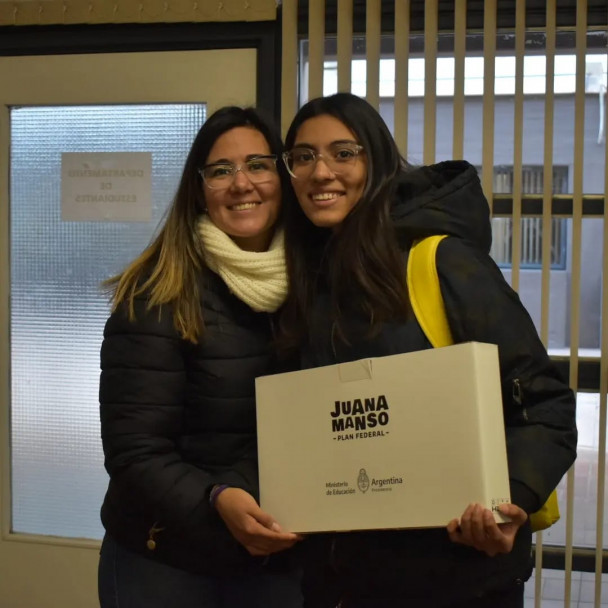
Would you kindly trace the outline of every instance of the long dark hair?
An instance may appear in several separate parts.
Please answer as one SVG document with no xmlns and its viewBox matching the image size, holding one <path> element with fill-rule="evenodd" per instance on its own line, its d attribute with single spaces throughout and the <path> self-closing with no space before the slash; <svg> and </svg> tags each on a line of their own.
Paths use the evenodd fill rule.
<svg viewBox="0 0 608 608">
<path fill-rule="evenodd" d="M 311 118 L 322 115 L 329 115 L 341 121 L 352 131 L 364 149 L 367 162 L 367 178 L 362 197 L 343 222 L 338 231 L 315 227 L 305 215 L 291 190 L 285 198 L 285 230 L 290 292 L 280 320 L 285 346 L 296 346 L 307 334 L 318 277 L 322 273 L 328 282 L 332 301 L 332 313 L 339 336 L 344 340 L 341 312 L 347 302 L 352 302 L 353 293 L 359 300 L 359 306 L 369 320 L 371 334 L 384 320 L 406 318 L 409 303 L 405 279 L 405 263 L 390 218 L 391 201 L 398 176 L 409 168 L 381 116 L 367 101 L 348 93 L 340 93 L 311 100 L 301 108 L 290 125 L 285 141 L 286 149 L 291 149 L 301 125 Z"/>
<path fill-rule="evenodd" d="M 141 294 L 146 293 L 149 308 L 166 304 L 172 304 L 174 324 L 178 332 L 186 339 L 196 343 L 202 332 L 204 325 L 200 303 L 199 281 L 197 276 L 204 264 L 199 245 L 195 227 L 199 217 L 205 209 L 204 192 L 198 171 L 204 164 L 216 140 L 224 133 L 236 127 L 250 127 L 259 131 L 266 139 L 272 153 L 280 157 L 283 147 L 278 127 L 257 109 L 225 106 L 212 114 L 201 127 L 188 154 L 177 191 L 158 235 L 146 249 L 118 275 L 106 281 L 105 286 L 112 294 L 113 309 L 124 303 L 128 309 L 130 318 L 134 318 L 134 299 Z M 283 193 L 289 187 L 288 176 L 281 163 L 277 163 Z"/>
</svg>

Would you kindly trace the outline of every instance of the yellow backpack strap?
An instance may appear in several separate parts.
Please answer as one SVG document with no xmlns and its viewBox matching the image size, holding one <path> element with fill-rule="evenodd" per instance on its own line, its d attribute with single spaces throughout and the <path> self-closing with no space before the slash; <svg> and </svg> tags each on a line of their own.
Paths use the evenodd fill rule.
<svg viewBox="0 0 608 608">
<path fill-rule="evenodd" d="M 454 343 L 449 326 L 440 287 L 436 264 L 436 251 L 439 244 L 448 235 L 436 235 L 416 240 L 410 250 L 407 265 L 407 285 L 412 308 L 418 322 L 427 338 L 434 347 L 448 346 Z"/>
<path fill-rule="evenodd" d="M 410 251 L 407 266 L 407 283 L 411 305 L 414 313 L 423 331 L 433 347 L 447 346 L 454 343 L 447 319 L 436 266 L 436 251 L 439 244 L 447 235 L 436 235 L 415 241 Z M 554 490 L 540 510 L 530 515 L 531 529 L 535 532 L 546 529 L 559 520 L 560 516 L 556 490 Z"/>
</svg>

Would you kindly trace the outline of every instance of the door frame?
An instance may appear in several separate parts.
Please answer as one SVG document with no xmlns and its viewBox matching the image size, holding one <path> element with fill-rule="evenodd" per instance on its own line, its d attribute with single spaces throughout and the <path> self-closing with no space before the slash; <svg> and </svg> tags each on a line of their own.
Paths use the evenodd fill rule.
<svg viewBox="0 0 608 608">
<path fill-rule="evenodd" d="M 242 96 L 271 114 L 276 107 L 272 81 L 276 72 L 275 57 L 271 50 L 272 27 L 251 27 L 243 28 L 235 24 L 213 24 L 211 39 L 204 39 L 203 32 L 209 32 L 208 24 L 184 26 L 71 26 L 31 28 L 27 27 L 0 28 L 0 56 L 16 60 L 17 67 L 31 58 L 49 56 L 42 73 L 46 76 L 49 65 L 56 63 L 59 55 L 91 56 L 91 63 L 97 64 L 102 55 L 131 53 L 135 55 L 173 53 L 237 51 L 231 61 L 239 61 L 251 77 L 251 93 Z M 60 604 L 66 607 L 91 608 L 95 603 L 95 577 L 99 541 L 23 534 L 11 532 L 10 461 L 9 442 L 3 437 L 0 444 L 0 542 L 5 549 L 0 556 L 3 566 L 0 570 L 0 604 L 7 603 L 14 608 L 36 606 L 49 608 Z M 9 306 L 10 302 L 9 271 L 9 220 L 8 191 L 10 157 L 8 147 L 0 145 L 0 387 L 0 428 L 6 433 L 10 423 L 10 388 L 3 387 L 10 378 Z M 211 65 L 197 72 L 198 65 L 184 59 L 177 72 L 185 83 L 185 74 L 207 74 L 226 69 L 219 64 Z M 32 74 L 18 67 L 14 72 L 17 85 L 6 89 L 4 102 L 19 104 L 22 72 L 31 80 Z M 38 585 L 31 585 L 32 552 L 50 566 L 37 574 Z M 247 91 L 243 78 L 236 76 L 227 89 L 226 98 L 239 99 L 238 90 Z M 0 133 L 9 133 L 9 110 L 3 104 L 0 108 Z M 55 101 L 56 88 L 49 87 L 49 78 L 39 80 L 49 92 L 42 95 L 52 105 Z M 179 92 L 173 91 L 176 102 L 204 101 Z M 156 103 L 157 90 L 152 86 L 141 102 Z M 255 59 L 244 63 L 240 51 L 255 51 Z M 125 104 L 135 102 L 123 94 Z M 163 98 L 164 92 L 158 89 L 158 97 Z M 3 405 L 5 395 L 9 402 Z"/>
</svg>

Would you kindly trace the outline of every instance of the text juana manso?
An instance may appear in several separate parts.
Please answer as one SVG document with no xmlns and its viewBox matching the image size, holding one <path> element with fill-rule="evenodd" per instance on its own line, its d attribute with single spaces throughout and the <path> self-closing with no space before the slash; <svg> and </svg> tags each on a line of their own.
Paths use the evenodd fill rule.
<svg viewBox="0 0 608 608">
<path fill-rule="evenodd" d="M 376 398 L 372 397 L 345 401 L 335 401 L 334 406 L 334 410 L 330 412 L 332 428 L 332 432 L 342 432 L 349 429 L 360 430 L 370 429 L 379 426 L 386 426 L 389 421 L 389 405 L 384 395 L 381 395 Z"/>
</svg>

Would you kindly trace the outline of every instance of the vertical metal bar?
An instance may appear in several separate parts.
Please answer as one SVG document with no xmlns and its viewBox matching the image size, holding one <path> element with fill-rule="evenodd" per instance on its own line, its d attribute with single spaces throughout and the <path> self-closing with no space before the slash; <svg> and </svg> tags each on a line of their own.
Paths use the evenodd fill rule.
<svg viewBox="0 0 608 608">
<path fill-rule="evenodd" d="M 597 501 L 595 563 L 595 607 L 601 606 L 603 546 L 604 515 L 605 511 L 606 461 L 606 444 L 608 381 L 608 135 L 605 139 L 605 157 L 604 176 L 605 180 L 604 193 L 603 238 L 602 289 L 601 349 L 600 374 L 599 416 Z"/>
<path fill-rule="evenodd" d="M 553 153 L 554 82 L 554 63 L 556 43 L 556 0 L 547 0 L 546 13 L 546 61 L 545 94 L 544 149 L 543 187 L 543 214 L 542 218 L 543 244 L 541 280 L 541 330 L 540 335 L 544 344 L 548 347 L 549 331 L 550 276 L 551 262 L 552 194 L 553 190 L 552 175 Z M 543 538 L 542 532 L 537 532 L 535 539 L 535 608 L 541 608 L 542 592 L 542 560 Z"/>
<path fill-rule="evenodd" d="M 513 200 L 512 223 L 512 258 L 511 263 L 512 267 L 511 282 L 514 289 L 519 292 L 522 238 L 521 219 L 522 185 L 523 124 L 523 107 L 524 97 L 523 92 L 524 70 L 525 40 L 525 15 L 526 5 L 525 0 L 516 0 L 515 56 L 515 84 L 514 107 L 514 147 L 513 170 L 513 190 L 512 194 Z"/>
<path fill-rule="evenodd" d="M 580 309 L 580 284 L 582 213 L 584 142 L 585 90 L 586 19 L 587 0 L 577 0 L 576 48 L 576 75 L 574 131 L 573 180 L 572 270 L 571 321 L 570 343 L 571 351 L 570 379 L 573 387 L 577 386 Z"/>
<path fill-rule="evenodd" d="M 410 13 L 410 0 L 395 0 L 395 88 L 394 111 L 394 136 L 399 149 L 402 155 L 407 159 L 408 143 L 408 85 L 409 71 L 408 67 L 409 57 Z"/>
<path fill-rule="evenodd" d="M 452 155 L 454 159 L 462 159 L 464 156 L 464 145 L 465 97 L 464 93 L 465 77 L 466 35 L 466 20 L 467 0 L 455 0 L 454 17 L 454 90 L 453 113 L 453 142 Z"/>
<path fill-rule="evenodd" d="M 580 332 L 581 259 L 582 239 L 582 219 L 584 143 L 585 91 L 587 16 L 587 0 L 578 0 L 576 18 L 576 70 L 574 132 L 573 185 L 572 250 L 571 278 L 570 378 L 570 385 L 575 391 L 578 385 L 578 367 Z M 572 571 L 574 491 L 574 466 L 567 475 L 567 502 L 565 564 L 566 587 Z M 568 608 L 570 599 L 568 594 L 566 598 Z"/>
<path fill-rule="evenodd" d="M 353 0 L 339 0 L 338 5 L 337 28 L 337 49 L 338 71 L 338 92 L 350 92 L 352 81 L 352 53 L 353 31 Z"/>
<path fill-rule="evenodd" d="M 297 111 L 298 61 L 297 4 L 297 0 L 284 0 L 282 7 L 282 33 L 281 82 L 281 132 L 285 134 L 293 117 Z"/>
<path fill-rule="evenodd" d="M 438 0 L 427 0 L 424 4 L 425 11 L 424 53 L 425 61 L 425 79 L 424 88 L 425 92 L 424 107 L 424 129 L 423 162 L 428 165 L 435 162 L 436 154 L 436 116 L 437 112 L 436 97 L 437 55 L 438 21 Z"/>
<path fill-rule="evenodd" d="M 540 335 L 544 344 L 548 347 L 549 331 L 550 275 L 551 266 L 552 223 L 552 196 L 554 188 L 553 181 L 553 150 L 554 128 L 554 83 L 556 36 L 556 0 L 547 0 L 546 13 L 546 46 L 545 50 L 546 62 L 544 118 L 544 134 L 543 179 L 542 236 L 541 307 L 541 318 Z"/>
<path fill-rule="evenodd" d="M 374 108 L 379 109 L 380 54 L 381 34 L 381 4 L 380 0 L 367 0 L 366 7 L 366 99 Z"/>
<path fill-rule="evenodd" d="M 485 0 L 484 5 L 484 83 L 483 88 L 484 92 L 483 105 L 482 168 L 482 187 L 492 210 L 494 149 L 495 87 L 496 26 L 497 18 L 497 0 Z"/>
<path fill-rule="evenodd" d="M 325 34 L 325 4 L 324 0 L 309 0 L 309 67 L 308 100 L 323 95 L 323 73 Z"/>
</svg>

